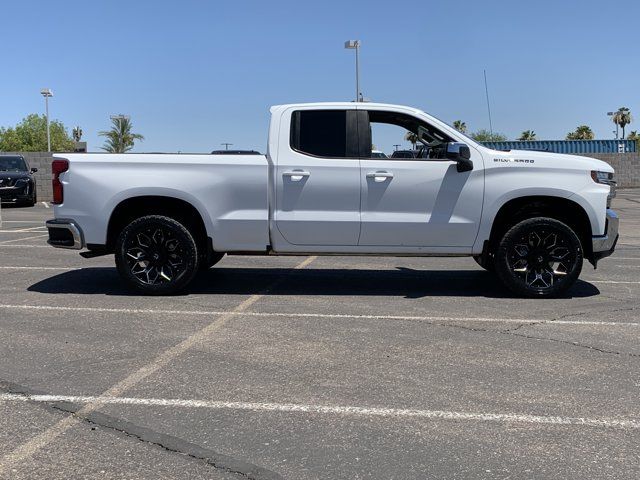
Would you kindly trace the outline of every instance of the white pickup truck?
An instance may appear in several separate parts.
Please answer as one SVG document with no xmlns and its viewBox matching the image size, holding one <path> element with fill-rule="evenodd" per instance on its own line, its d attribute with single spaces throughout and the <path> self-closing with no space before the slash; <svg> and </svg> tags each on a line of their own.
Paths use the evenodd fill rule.
<svg viewBox="0 0 640 480">
<path fill-rule="evenodd" d="M 612 253 L 618 237 L 618 217 L 609 207 L 616 190 L 612 168 L 604 162 L 589 158 L 534 151 L 496 151 L 484 147 L 438 119 L 414 108 L 384 104 L 339 102 L 272 106 L 267 155 L 107 154 L 57 154 L 52 164 L 55 218 L 47 222 L 51 246 L 83 250 L 83 257 L 114 253 L 117 270 L 128 285 L 145 294 L 170 294 L 184 289 L 200 269 L 212 266 L 226 254 L 315 254 L 417 256 L 471 256 L 485 269 L 493 272 L 517 295 L 543 297 L 558 295 L 571 286 L 580 274 L 584 257 L 593 264 Z M 391 133 L 413 133 L 418 145 L 415 158 L 382 158 L 372 153 Z"/>
</svg>

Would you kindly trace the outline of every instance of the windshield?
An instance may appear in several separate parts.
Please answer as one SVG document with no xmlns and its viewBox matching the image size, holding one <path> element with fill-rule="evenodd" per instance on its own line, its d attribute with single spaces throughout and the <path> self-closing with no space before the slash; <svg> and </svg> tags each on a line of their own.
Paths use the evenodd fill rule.
<svg viewBox="0 0 640 480">
<path fill-rule="evenodd" d="M 0 156 L 0 171 L 27 171 L 26 163 L 21 157 L 13 156 Z"/>
</svg>

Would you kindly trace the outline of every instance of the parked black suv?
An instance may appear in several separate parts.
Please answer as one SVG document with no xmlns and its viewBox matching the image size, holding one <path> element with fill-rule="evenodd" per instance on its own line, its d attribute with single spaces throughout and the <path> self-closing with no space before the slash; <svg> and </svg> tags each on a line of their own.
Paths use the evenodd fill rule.
<svg viewBox="0 0 640 480">
<path fill-rule="evenodd" d="M 33 175 L 38 169 L 29 167 L 23 156 L 13 155 L 0 155 L 0 202 L 16 204 L 27 206 L 34 206 L 37 200 L 36 183 Z"/>
</svg>

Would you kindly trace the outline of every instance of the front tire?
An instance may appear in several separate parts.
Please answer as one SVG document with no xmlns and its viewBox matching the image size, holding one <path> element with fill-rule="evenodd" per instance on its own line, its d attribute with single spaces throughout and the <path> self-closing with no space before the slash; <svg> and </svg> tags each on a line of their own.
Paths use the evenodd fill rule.
<svg viewBox="0 0 640 480">
<path fill-rule="evenodd" d="M 573 285 L 581 272 L 583 260 L 583 251 L 580 240 L 572 229 L 562 222 L 550 218 L 538 217 L 522 221 L 509 229 L 500 242 L 496 256 L 495 266 L 497 274 L 505 285 L 517 295 L 528 297 L 552 297 L 560 295 Z"/>
<path fill-rule="evenodd" d="M 128 286 L 136 291 L 149 295 L 168 295 L 180 292 L 191 282 L 198 270 L 199 258 L 196 242 L 188 229 L 176 220 L 165 216 L 151 215 L 134 220 L 122 230 L 117 239 L 115 250 L 115 261 L 118 272 Z"/>
</svg>

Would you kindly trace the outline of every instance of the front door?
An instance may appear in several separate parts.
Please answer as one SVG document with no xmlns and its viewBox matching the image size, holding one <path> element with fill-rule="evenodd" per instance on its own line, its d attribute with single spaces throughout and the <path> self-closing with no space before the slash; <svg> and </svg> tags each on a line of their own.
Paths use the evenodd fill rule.
<svg viewBox="0 0 640 480">
<path fill-rule="evenodd" d="M 275 168 L 276 196 L 274 219 L 278 231 L 287 242 L 293 245 L 320 245 L 357 246 L 360 227 L 360 162 L 358 156 L 358 140 L 355 110 L 335 109 L 302 109 L 287 111 L 283 117 Z"/>
<path fill-rule="evenodd" d="M 378 151 L 361 160 L 361 230 L 359 246 L 415 247 L 471 247 L 475 241 L 481 217 L 484 185 L 482 156 L 475 149 L 471 148 L 474 171 L 458 172 L 455 162 L 441 159 L 435 149 L 430 152 L 428 147 L 418 148 L 416 135 L 426 128 L 429 135 L 433 135 L 435 146 L 441 139 L 443 144 L 452 140 L 424 121 L 407 114 L 381 111 L 368 111 L 361 117 L 361 134 L 372 136 L 364 139 L 366 144 L 373 144 Z M 388 158 L 380 158 L 381 149 Z M 370 128 L 366 128 L 367 120 Z"/>
</svg>

